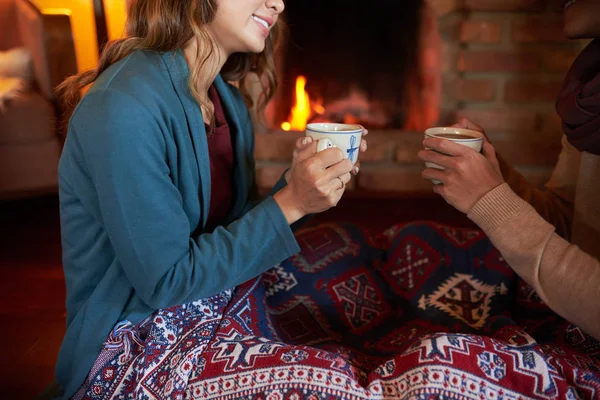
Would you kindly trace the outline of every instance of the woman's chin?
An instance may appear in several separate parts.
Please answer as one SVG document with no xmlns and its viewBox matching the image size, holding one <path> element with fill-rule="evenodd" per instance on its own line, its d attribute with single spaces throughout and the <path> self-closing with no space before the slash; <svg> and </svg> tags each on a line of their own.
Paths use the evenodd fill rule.
<svg viewBox="0 0 600 400">
<path fill-rule="evenodd" d="M 262 40 L 252 45 L 250 50 L 249 51 L 249 52 L 257 54 L 263 52 L 266 46 L 264 40 Z"/>
<path fill-rule="evenodd" d="M 243 44 L 244 50 L 240 49 L 239 48 L 240 52 L 251 53 L 257 54 L 263 52 L 266 46 L 266 40 L 262 37 L 258 37 L 250 36 L 252 37 L 247 37 Z"/>
</svg>

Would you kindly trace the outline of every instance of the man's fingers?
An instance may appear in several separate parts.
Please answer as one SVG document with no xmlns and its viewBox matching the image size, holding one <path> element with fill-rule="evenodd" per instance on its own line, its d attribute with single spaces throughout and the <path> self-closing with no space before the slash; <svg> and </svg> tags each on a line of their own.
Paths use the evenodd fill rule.
<svg viewBox="0 0 600 400">
<path fill-rule="evenodd" d="M 442 185 L 445 180 L 447 176 L 447 172 L 445 171 L 433 168 L 425 168 L 421 173 L 421 175 L 424 179 L 432 181 L 434 180 L 442 182 Z"/>
<path fill-rule="evenodd" d="M 463 117 L 455 124 L 451 126 L 464 129 L 469 129 L 478 131 L 483 133 L 484 131 L 482 127 L 465 117 Z"/>
<path fill-rule="evenodd" d="M 474 150 L 466 146 L 452 142 L 451 140 L 448 140 L 436 138 L 426 138 L 423 142 L 423 146 L 426 148 L 432 149 L 447 155 L 456 156 L 464 155 Z"/>
<path fill-rule="evenodd" d="M 492 144 L 488 141 L 484 141 L 482 151 L 483 155 L 490 161 L 495 161 L 496 159 L 496 154 L 495 149 Z"/>
<path fill-rule="evenodd" d="M 471 129 L 468 127 L 472 125 L 472 123 L 467 118 L 463 117 L 461 118 L 460 118 L 458 122 L 452 125 L 452 127 L 455 127 L 465 129 Z"/>
</svg>

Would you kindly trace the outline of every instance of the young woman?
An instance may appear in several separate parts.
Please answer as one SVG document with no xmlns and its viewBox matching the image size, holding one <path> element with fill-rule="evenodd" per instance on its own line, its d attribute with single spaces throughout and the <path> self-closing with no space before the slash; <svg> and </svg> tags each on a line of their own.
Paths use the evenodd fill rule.
<svg viewBox="0 0 600 400">
<path fill-rule="evenodd" d="M 493 146 L 486 140 L 482 155 L 462 146 L 438 139 L 426 139 L 424 146 L 454 156 L 449 157 L 433 151 L 420 151 L 420 159 L 437 163 L 445 167 L 445 172 L 427 168 L 422 175 L 427 179 L 441 180 L 442 184 L 433 189 L 445 198 L 447 202 L 463 212 L 483 229 L 514 271 L 533 287 L 542 300 L 554 311 L 600 341 L 600 188 L 597 181 L 600 177 L 600 38 L 600 0 L 564 1 L 564 31 L 569 38 L 596 38 L 583 50 L 570 69 L 556 104 L 557 111 L 563 122 L 563 148 L 553 174 L 544 191 L 537 190 L 513 169 L 496 156 Z M 465 120 L 457 125 L 483 131 L 479 126 Z"/>
<path fill-rule="evenodd" d="M 317 153 L 315 143 L 298 141 L 292 165 L 273 190 L 273 195 L 257 203 L 253 159 L 254 141 L 244 81 L 250 73 L 258 74 L 264 86 L 261 106 L 268 101 L 275 87 L 273 52 L 278 33 L 278 19 L 284 8 L 283 0 L 148 0 L 131 2 L 127 22 L 128 37 L 107 45 L 97 68 L 66 80 L 60 87 L 66 102 L 76 106 L 69 121 L 68 134 L 59 168 L 63 259 L 67 290 L 67 330 L 59 356 L 56 373 L 64 398 L 89 396 L 108 397 L 121 393 L 118 386 L 98 386 L 95 375 L 122 377 L 131 393 L 136 393 L 136 382 L 152 364 L 132 365 L 128 346 L 161 328 L 156 312 L 167 309 L 186 314 L 185 323 L 193 323 L 194 319 L 218 321 L 231 296 L 233 288 L 267 270 L 300 250 L 289 226 L 309 214 L 321 212 L 337 204 L 352 173 L 358 172 L 337 148 Z M 91 87 L 77 105 L 80 91 L 92 83 Z M 226 82 L 236 82 L 239 89 Z M 202 347 L 201 339 L 194 346 Z"/>
</svg>

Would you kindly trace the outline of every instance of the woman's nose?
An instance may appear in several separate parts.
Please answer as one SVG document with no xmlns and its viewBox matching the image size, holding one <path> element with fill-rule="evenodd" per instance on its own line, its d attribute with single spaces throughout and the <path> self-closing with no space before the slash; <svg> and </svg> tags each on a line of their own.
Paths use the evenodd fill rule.
<svg viewBox="0 0 600 400">
<path fill-rule="evenodd" d="M 285 7 L 284 2 L 283 0 L 267 0 L 266 3 L 267 8 L 272 9 L 276 14 L 280 14 L 284 11 Z"/>
</svg>

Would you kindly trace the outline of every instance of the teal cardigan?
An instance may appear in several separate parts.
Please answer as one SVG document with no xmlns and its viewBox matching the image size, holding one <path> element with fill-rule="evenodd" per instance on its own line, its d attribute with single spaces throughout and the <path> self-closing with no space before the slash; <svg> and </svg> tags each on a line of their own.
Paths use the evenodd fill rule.
<svg viewBox="0 0 600 400">
<path fill-rule="evenodd" d="M 209 211 L 211 186 L 210 167 L 206 134 L 200 108 L 188 88 L 189 69 L 181 51 L 161 54 L 138 51 L 109 67 L 97 80 L 76 109 L 70 121 L 67 138 L 59 165 L 60 211 L 64 270 L 67 290 L 67 329 L 57 362 L 56 377 L 66 398 L 72 396 L 84 381 L 110 332 L 117 322 L 125 320 L 138 323 L 156 310 L 208 297 L 249 280 L 299 251 L 294 235 L 278 205 L 270 196 L 259 203 L 255 202 L 254 139 L 251 119 L 240 92 L 218 76 L 214 84 L 220 96 L 230 125 L 235 159 L 235 198 L 227 222 L 212 233 L 203 233 Z M 280 179 L 274 191 L 282 187 L 286 181 Z"/>
</svg>

